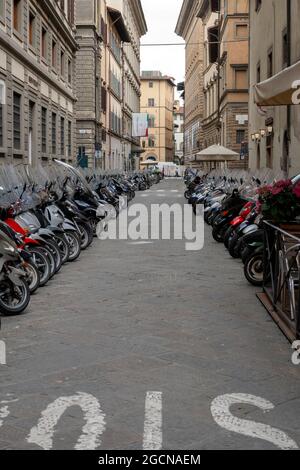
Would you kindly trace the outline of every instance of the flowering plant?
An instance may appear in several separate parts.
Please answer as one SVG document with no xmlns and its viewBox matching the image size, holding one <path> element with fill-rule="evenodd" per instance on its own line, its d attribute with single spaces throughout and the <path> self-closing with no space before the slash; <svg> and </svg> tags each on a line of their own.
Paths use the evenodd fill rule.
<svg viewBox="0 0 300 470">
<path fill-rule="evenodd" d="M 290 222 L 300 215 L 300 183 L 294 186 L 291 180 L 282 180 L 277 182 L 273 185 L 263 186 L 258 191 L 258 199 L 257 208 L 262 214 L 264 218 L 277 223 Z"/>
</svg>

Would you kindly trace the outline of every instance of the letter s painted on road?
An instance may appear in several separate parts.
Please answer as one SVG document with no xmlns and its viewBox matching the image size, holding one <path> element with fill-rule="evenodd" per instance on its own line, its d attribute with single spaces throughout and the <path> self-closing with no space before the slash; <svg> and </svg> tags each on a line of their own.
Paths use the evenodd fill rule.
<svg viewBox="0 0 300 470">
<path fill-rule="evenodd" d="M 218 397 L 212 402 L 211 409 L 212 415 L 216 423 L 221 427 L 229 431 L 254 438 L 264 440 L 273 444 L 281 449 L 286 450 L 298 449 L 298 445 L 287 434 L 280 430 L 272 427 L 268 425 L 248 420 L 244 420 L 236 417 L 230 412 L 230 407 L 236 404 L 252 405 L 259 408 L 265 412 L 268 412 L 274 409 L 275 407 L 272 403 L 260 397 L 252 395 L 235 393 L 237 394 L 233 394 L 223 395 Z"/>
</svg>

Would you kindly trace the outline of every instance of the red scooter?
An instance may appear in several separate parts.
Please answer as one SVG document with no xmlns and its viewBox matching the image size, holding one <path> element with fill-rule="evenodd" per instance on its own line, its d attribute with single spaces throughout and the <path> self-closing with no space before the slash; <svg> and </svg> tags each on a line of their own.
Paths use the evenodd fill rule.
<svg viewBox="0 0 300 470">
<path fill-rule="evenodd" d="M 224 244 L 228 249 L 228 244 L 231 237 L 236 228 L 244 222 L 255 206 L 255 202 L 251 201 L 246 204 L 245 205 L 240 212 L 239 215 L 230 222 L 230 225 L 225 235 L 224 240 Z"/>
</svg>

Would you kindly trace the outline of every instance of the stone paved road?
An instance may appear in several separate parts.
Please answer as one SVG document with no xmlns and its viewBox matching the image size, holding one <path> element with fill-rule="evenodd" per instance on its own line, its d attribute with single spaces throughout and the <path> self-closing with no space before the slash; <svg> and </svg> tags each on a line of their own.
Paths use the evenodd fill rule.
<svg viewBox="0 0 300 470">
<path fill-rule="evenodd" d="M 186 252 L 182 241 L 163 241 L 152 244 L 134 245 L 124 241 L 95 242 L 76 264 L 69 266 L 34 297 L 26 316 L 2 319 L 2 337 L 7 343 L 7 366 L 0 366 L 0 449 L 39 449 L 36 443 L 57 449 L 72 449 L 78 440 L 85 422 L 79 406 L 71 406 L 63 415 L 51 440 L 48 434 L 51 415 L 38 439 L 34 431 L 42 412 L 54 401 L 58 406 L 49 409 L 49 414 L 63 412 L 62 402 L 55 401 L 60 397 L 70 397 L 79 393 L 92 395 L 98 400 L 105 417 L 100 449 L 142 449 L 145 420 L 145 398 L 148 391 L 162 392 L 162 436 L 164 449 L 274 449 L 274 433 L 268 426 L 282 430 L 276 442 L 282 446 L 300 445 L 300 367 L 292 366 L 290 346 L 256 299 L 255 290 L 244 282 L 240 263 L 230 259 L 222 247 L 213 242 L 207 229 L 205 248 L 200 252 Z M 244 394 L 264 398 L 275 406 L 266 414 L 254 404 L 233 404 L 230 411 L 235 417 L 249 421 L 244 423 L 228 418 L 232 426 L 239 425 L 242 432 L 250 433 L 249 420 L 266 426 L 253 426 L 264 440 L 242 435 L 223 428 L 214 420 L 210 408 L 214 399 L 225 394 Z M 182 202 L 183 183 L 179 181 L 165 181 L 146 194 L 139 194 L 135 202 Z M 220 402 L 214 412 L 220 417 Z M 31 443 L 27 439 L 31 429 Z"/>
</svg>

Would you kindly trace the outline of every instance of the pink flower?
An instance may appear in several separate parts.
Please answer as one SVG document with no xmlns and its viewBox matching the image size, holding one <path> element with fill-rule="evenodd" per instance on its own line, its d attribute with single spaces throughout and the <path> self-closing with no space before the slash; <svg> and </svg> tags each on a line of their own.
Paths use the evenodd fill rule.
<svg viewBox="0 0 300 470">
<path fill-rule="evenodd" d="M 292 181 L 289 179 L 285 180 L 281 180 L 277 182 L 274 184 L 274 188 L 280 189 L 282 190 L 287 189 L 292 187 Z"/>
<path fill-rule="evenodd" d="M 272 189 L 271 193 L 275 196 L 283 192 L 284 190 L 284 188 L 282 187 L 278 187 L 274 186 Z"/>
<path fill-rule="evenodd" d="M 293 193 L 296 197 L 300 199 L 300 184 L 298 183 L 293 189 Z"/>
</svg>

